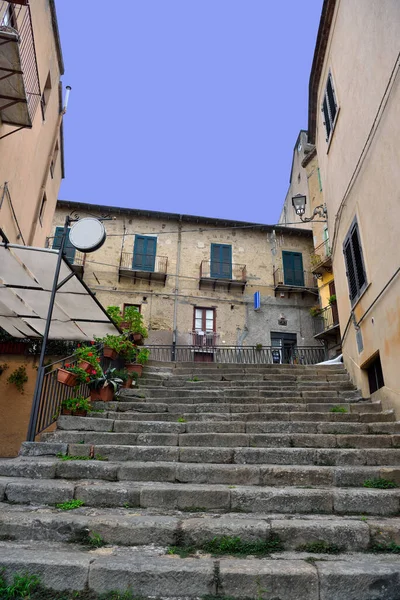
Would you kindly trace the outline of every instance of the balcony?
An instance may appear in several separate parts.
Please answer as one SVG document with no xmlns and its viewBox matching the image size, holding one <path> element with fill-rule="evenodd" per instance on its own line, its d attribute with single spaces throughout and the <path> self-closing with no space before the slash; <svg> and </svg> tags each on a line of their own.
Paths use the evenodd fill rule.
<svg viewBox="0 0 400 600">
<path fill-rule="evenodd" d="M 322 339 L 332 337 L 336 337 L 338 333 L 339 324 L 339 320 L 337 307 L 336 303 L 321 309 L 321 313 L 313 317 L 313 321 L 314 337 L 317 339 Z"/>
<path fill-rule="evenodd" d="M 287 292 L 311 292 L 315 293 L 317 289 L 317 281 L 316 277 L 313 273 L 301 270 L 288 269 L 276 268 L 273 273 L 275 293 L 278 291 Z"/>
<path fill-rule="evenodd" d="M 328 239 L 319 245 L 310 253 L 310 257 L 312 268 L 312 272 L 315 274 L 322 274 L 326 271 L 331 271 L 332 267 L 331 249 L 329 243 Z"/>
<path fill-rule="evenodd" d="M 219 336 L 216 332 L 204 331 L 192 331 L 192 338 L 191 345 L 202 348 L 208 348 L 216 346 L 218 341 Z"/>
<path fill-rule="evenodd" d="M 40 102 L 41 97 L 36 55 L 30 8 L 27 2 L 21 0 L 17 3 L 8 2 L 0 0 L 0 116 L 2 122 L 19 128 L 31 127 L 36 110 Z"/>
<path fill-rule="evenodd" d="M 149 255 L 133 254 L 129 252 L 121 252 L 119 271 L 119 281 L 121 277 L 127 277 L 133 280 L 134 283 L 139 282 L 148 282 L 149 286 L 153 282 L 160 282 L 165 286 L 167 275 L 168 257 Z"/>
<path fill-rule="evenodd" d="M 239 289 L 243 293 L 247 283 L 246 265 L 241 264 L 223 263 L 216 263 L 210 260 L 203 260 L 200 266 L 199 289 L 206 287 L 211 287 L 214 291 L 217 285 L 227 286 L 228 292 L 232 289 Z"/>
<path fill-rule="evenodd" d="M 86 254 L 76 250 L 68 241 L 65 248 L 65 257 L 69 262 L 72 270 L 78 275 L 82 278 L 83 277 L 86 258 Z M 59 242 L 62 240 L 58 237 L 53 236 L 46 239 L 45 248 L 59 249 Z"/>
</svg>

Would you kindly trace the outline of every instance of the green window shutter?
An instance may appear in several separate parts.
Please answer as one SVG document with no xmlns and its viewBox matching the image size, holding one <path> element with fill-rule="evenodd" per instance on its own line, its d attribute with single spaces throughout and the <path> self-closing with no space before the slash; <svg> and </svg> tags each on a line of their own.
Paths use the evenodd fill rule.
<svg viewBox="0 0 400 600">
<path fill-rule="evenodd" d="M 68 259 L 71 264 L 73 264 L 75 256 L 76 250 L 74 246 L 71 243 L 69 239 L 69 228 L 68 230 L 68 238 L 65 245 L 64 249 L 66 258 Z M 64 227 L 56 227 L 52 248 L 55 249 L 59 249 L 61 245 L 62 238 Z"/>
<path fill-rule="evenodd" d="M 211 277 L 215 278 L 232 279 L 232 249 L 231 245 L 221 244 L 211 244 L 211 264 L 210 273 Z"/>
<path fill-rule="evenodd" d="M 153 272 L 155 267 L 155 263 L 157 244 L 157 237 L 136 235 L 135 238 L 134 251 L 132 267 L 135 270 L 149 271 Z"/>
<path fill-rule="evenodd" d="M 364 266 L 364 261 L 357 221 L 355 219 L 345 239 L 343 247 L 349 291 L 349 296 L 352 303 L 359 297 L 364 290 L 367 284 L 366 274 Z"/>
<path fill-rule="evenodd" d="M 297 252 L 293 252 L 283 251 L 282 254 L 284 277 L 284 284 L 286 285 L 299 286 L 304 287 L 304 272 L 303 267 L 302 254 Z"/>
</svg>

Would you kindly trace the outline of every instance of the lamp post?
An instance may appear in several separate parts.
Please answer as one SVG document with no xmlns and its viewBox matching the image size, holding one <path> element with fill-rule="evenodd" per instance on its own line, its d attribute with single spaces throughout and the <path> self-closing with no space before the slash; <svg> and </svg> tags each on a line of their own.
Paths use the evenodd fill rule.
<svg viewBox="0 0 400 600">
<path fill-rule="evenodd" d="M 314 220 L 317 216 L 321 218 L 325 223 L 327 219 L 327 210 L 325 204 L 318 205 L 314 210 L 310 218 L 302 216 L 305 214 L 305 208 L 307 199 L 305 195 L 297 194 L 292 199 L 292 204 L 294 208 L 296 215 L 299 216 L 302 222 L 309 222 Z"/>
</svg>

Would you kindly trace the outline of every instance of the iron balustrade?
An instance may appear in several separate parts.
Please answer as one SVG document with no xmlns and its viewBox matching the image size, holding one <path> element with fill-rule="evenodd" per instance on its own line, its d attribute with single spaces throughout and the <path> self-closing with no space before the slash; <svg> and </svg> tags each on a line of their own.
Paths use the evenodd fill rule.
<svg viewBox="0 0 400 600">
<path fill-rule="evenodd" d="M 313 321 L 314 335 L 318 335 L 322 333 L 331 329 L 339 324 L 338 312 L 335 304 L 334 308 L 330 305 L 320 310 L 320 314 L 313 316 Z"/>
<path fill-rule="evenodd" d="M 81 252 L 75 249 L 73 257 L 67 256 L 67 259 L 72 266 L 80 266 L 84 267 L 86 260 L 86 253 Z M 53 247 L 53 242 L 56 236 L 50 236 L 46 238 L 45 247 L 52 249 Z M 67 252 L 72 249 L 68 248 Z M 53 248 L 57 250 L 59 248 Z"/>
<path fill-rule="evenodd" d="M 200 265 L 200 279 L 213 279 L 234 281 L 243 283 L 247 283 L 247 278 L 246 265 L 231 263 L 223 263 L 210 260 L 203 260 Z"/>
<path fill-rule="evenodd" d="M 11 77 L 16 74 L 22 74 L 27 99 L 27 103 L 29 115 L 32 123 L 41 98 L 36 52 L 34 38 L 30 8 L 29 4 L 24 5 L 3 0 L 0 3 L 0 39 L 2 31 L 17 31 L 19 38 L 19 49 L 21 64 L 21 71 L 9 71 L 7 76 Z M 1 68 L 0 71 L 6 71 L 6 69 Z M 5 108 L 4 104 L 1 108 Z"/>
<path fill-rule="evenodd" d="M 327 360 L 324 348 L 319 346 L 305 347 L 296 347 L 285 348 L 269 346 L 248 346 L 244 347 L 232 346 L 175 345 L 146 345 L 150 352 L 150 360 L 157 362 L 214 362 L 222 364 L 289 364 L 312 365 Z"/>
<path fill-rule="evenodd" d="M 204 347 L 215 346 L 219 337 L 219 334 L 215 332 L 203 331 L 192 331 L 192 344 L 195 346 L 200 346 Z"/>
<path fill-rule="evenodd" d="M 286 269 L 278 268 L 273 271 L 274 285 L 275 287 L 302 288 L 313 289 L 318 287 L 316 276 L 311 272 L 300 270 Z"/>
<path fill-rule="evenodd" d="M 124 269 L 132 271 L 140 271 L 167 274 L 168 257 L 151 255 L 133 254 L 129 252 L 121 252 L 120 263 L 120 269 Z M 135 260 L 137 265 L 141 266 L 135 266 Z"/>
<path fill-rule="evenodd" d="M 331 257 L 331 249 L 329 243 L 329 238 L 324 241 L 316 247 L 314 249 L 310 254 L 311 265 L 313 270 L 318 268 L 325 263 L 328 262 Z"/>
</svg>

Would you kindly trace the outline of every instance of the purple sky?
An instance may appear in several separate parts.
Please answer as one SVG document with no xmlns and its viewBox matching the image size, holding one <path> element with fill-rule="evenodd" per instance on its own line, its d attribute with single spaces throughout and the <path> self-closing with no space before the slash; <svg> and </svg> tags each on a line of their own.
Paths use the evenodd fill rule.
<svg viewBox="0 0 400 600">
<path fill-rule="evenodd" d="M 57 7 L 66 72 L 63 81 L 73 87 L 65 123 L 66 178 L 59 193 L 60 199 L 271 223 L 277 222 L 288 186 L 293 147 L 300 129 L 307 127 L 308 81 L 323 0 L 282 0 L 276 3 L 269 0 L 130 0 L 118 3 L 95 0 L 58 0 Z"/>
</svg>

